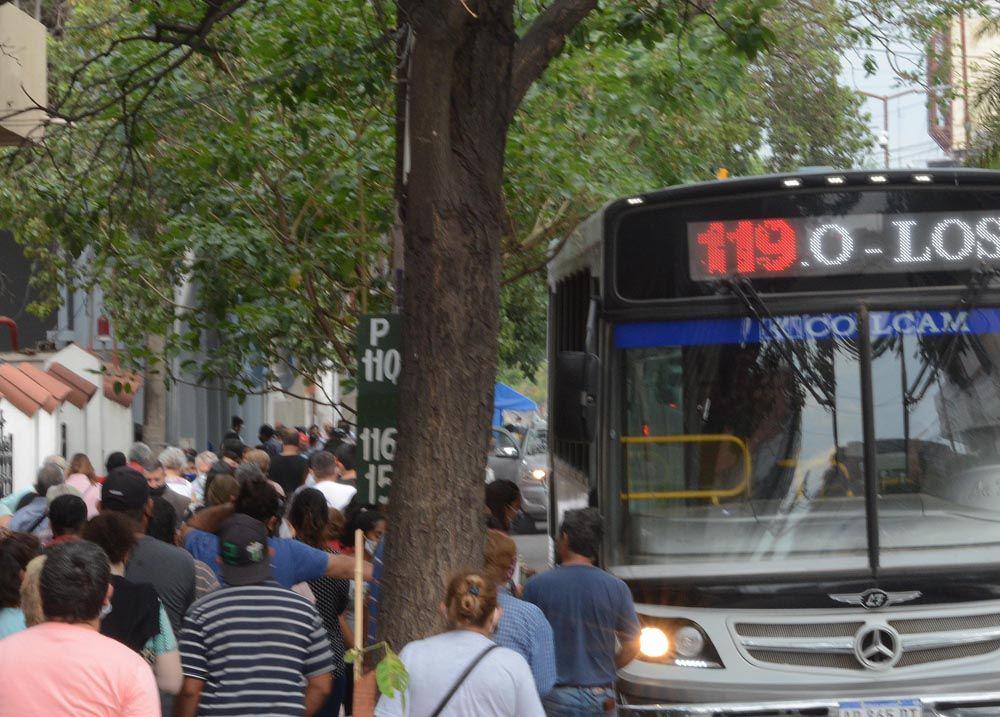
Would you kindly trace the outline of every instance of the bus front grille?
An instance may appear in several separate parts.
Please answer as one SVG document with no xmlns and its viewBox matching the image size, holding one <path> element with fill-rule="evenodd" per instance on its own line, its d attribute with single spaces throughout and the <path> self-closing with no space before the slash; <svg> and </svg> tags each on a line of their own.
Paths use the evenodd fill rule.
<svg viewBox="0 0 1000 717">
<path fill-rule="evenodd" d="M 891 669 L 896 670 L 948 661 L 980 657 L 1000 652 L 1000 613 L 979 613 L 930 617 L 913 617 L 872 615 L 862 620 L 813 622 L 737 622 L 732 625 L 733 637 L 746 656 L 753 661 L 764 666 L 808 667 L 857 672 L 867 669 L 858 655 L 858 642 L 872 626 L 883 625 L 890 629 L 889 640 L 895 634 L 898 660 Z"/>
<path fill-rule="evenodd" d="M 812 638 L 835 637 L 853 637 L 865 622 L 798 623 L 740 623 L 735 625 L 736 634 L 742 637 L 779 638 Z"/>
<path fill-rule="evenodd" d="M 860 671 L 864 669 L 851 654 L 833 653 L 811 653 L 753 650 L 748 650 L 748 654 L 759 662 L 777 665 L 826 668 L 842 670 Z"/>
<path fill-rule="evenodd" d="M 1000 628 L 1000 612 L 991 614 L 965 615 L 945 617 L 900 619 L 891 620 L 887 623 L 903 635 L 962 630 L 977 630 L 991 628 Z"/>
</svg>

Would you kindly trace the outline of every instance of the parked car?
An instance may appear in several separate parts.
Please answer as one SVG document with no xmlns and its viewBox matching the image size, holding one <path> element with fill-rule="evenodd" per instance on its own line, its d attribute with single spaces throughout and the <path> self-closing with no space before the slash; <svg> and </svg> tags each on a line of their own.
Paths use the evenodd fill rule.
<svg viewBox="0 0 1000 717">
<path fill-rule="evenodd" d="M 512 528 L 514 532 L 534 532 L 545 529 L 548 510 L 548 487 L 547 472 L 539 479 L 537 471 L 541 460 L 547 464 L 548 457 L 534 454 L 527 457 L 522 449 L 538 450 L 538 441 L 541 440 L 542 451 L 545 452 L 544 435 L 540 439 L 537 434 L 532 438 L 534 428 L 530 430 L 520 445 L 515 435 L 502 428 L 492 428 L 491 452 L 488 458 L 488 466 L 496 480 L 509 480 L 518 484 L 521 492 L 524 517 L 517 521 Z"/>
</svg>

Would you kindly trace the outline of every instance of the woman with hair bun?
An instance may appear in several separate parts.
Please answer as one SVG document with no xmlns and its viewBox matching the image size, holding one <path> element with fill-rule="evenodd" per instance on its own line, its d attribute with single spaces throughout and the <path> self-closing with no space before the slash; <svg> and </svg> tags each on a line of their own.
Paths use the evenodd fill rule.
<svg viewBox="0 0 1000 717">
<path fill-rule="evenodd" d="M 448 631 L 433 637 L 409 643 L 399 654 L 409 674 L 409 685 L 405 692 L 381 698 L 375 711 L 376 717 L 464 717 L 471 714 L 480 717 L 545 717 L 529 666 L 522 656 L 511 650 L 496 645 L 490 638 L 501 616 L 495 585 L 479 573 L 468 571 L 454 575 L 448 584 L 442 610 L 446 618 Z"/>
</svg>

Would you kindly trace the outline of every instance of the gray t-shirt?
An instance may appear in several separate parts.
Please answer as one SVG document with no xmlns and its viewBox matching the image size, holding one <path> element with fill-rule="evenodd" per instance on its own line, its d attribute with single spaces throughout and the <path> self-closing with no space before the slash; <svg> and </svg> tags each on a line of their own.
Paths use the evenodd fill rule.
<svg viewBox="0 0 1000 717">
<path fill-rule="evenodd" d="M 180 634 L 185 613 L 194 600 L 195 592 L 195 572 L 194 561 L 191 555 L 181 548 L 167 544 L 149 536 L 141 536 L 126 567 L 125 578 L 136 583 L 147 583 L 153 585 L 165 609 L 176 635 Z"/>
<path fill-rule="evenodd" d="M 376 717 L 428 717 L 474 659 L 493 643 L 483 635 L 465 630 L 457 630 L 407 644 L 399 654 L 410 676 L 409 686 L 405 693 L 405 708 L 399 692 L 392 699 L 382 695 L 375 710 Z M 441 713 L 441 717 L 545 717 L 530 668 L 522 656 L 508 648 L 497 647 L 485 656 L 459 688 Z"/>
</svg>

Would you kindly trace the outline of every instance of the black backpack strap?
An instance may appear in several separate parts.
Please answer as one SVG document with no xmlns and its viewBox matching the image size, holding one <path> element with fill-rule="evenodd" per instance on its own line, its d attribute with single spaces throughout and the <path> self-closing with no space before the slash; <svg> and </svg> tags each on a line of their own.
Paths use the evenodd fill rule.
<svg viewBox="0 0 1000 717">
<path fill-rule="evenodd" d="M 492 644 L 481 652 L 468 666 L 444 697 L 435 710 L 431 713 L 430 717 L 439 717 L 440 714 L 448 704 L 456 692 L 486 655 L 499 646 L 496 644 Z"/>
</svg>

